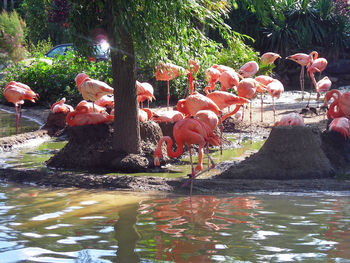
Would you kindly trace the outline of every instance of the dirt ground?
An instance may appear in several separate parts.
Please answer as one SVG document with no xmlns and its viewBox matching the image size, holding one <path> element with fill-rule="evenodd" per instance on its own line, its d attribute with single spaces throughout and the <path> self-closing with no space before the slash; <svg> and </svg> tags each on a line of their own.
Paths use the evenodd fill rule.
<svg viewBox="0 0 350 263">
<path fill-rule="evenodd" d="M 322 134 L 326 130 L 327 122 L 324 112 L 314 102 L 309 105 L 318 109 L 316 114 L 309 111 L 303 115 L 305 123 L 312 139 L 303 138 L 303 144 L 310 141 L 321 142 L 309 151 L 304 149 L 306 154 L 315 156 L 312 159 L 316 168 L 323 172 L 320 176 L 316 173 L 309 177 L 299 169 L 299 175 L 289 178 L 288 174 L 279 179 L 279 172 L 270 178 L 261 175 L 272 173 L 268 169 L 262 168 L 257 165 L 248 162 L 249 170 L 253 166 L 259 171 L 265 169 L 266 173 L 253 172 L 259 176 L 249 176 L 245 178 L 243 166 L 237 168 L 236 164 L 226 167 L 222 175 L 207 179 L 195 179 L 194 184 L 194 193 L 200 194 L 257 191 L 345 191 L 350 190 L 350 170 L 347 165 L 348 159 L 341 160 L 337 157 L 345 154 L 337 150 L 334 141 L 340 146 L 344 145 L 345 140 L 336 136 L 335 140 L 326 136 L 325 143 L 321 143 Z M 138 191 L 162 191 L 178 193 L 188 193 L 188 186 L 182 188 L 182 184 L 188 180 L 188 176 L 178 179 L 172 179 L 152 177 L 135 177 L 127 173 L 123 176 L 112 176 L 99 173 L 78 171 L 74 172 L 65 172 L 58 169 L 50 172 L 26 170 L 0 169 L 0 177 L 6 180 L 50 186 L 61 187 L 73 187 L 119 189 Z M 301 112 L 307 102 L 275 103 L 276 112 L 274 117 L 272 103 L 264 104 L 263 122 L 261 118 L 260 100 L 255 100 L 252 107 L 252 119 L 251 123 L 249 107 L 245 108 L 243 121 L 240 115 L 225 121 L 224 132 L 240 133 L 253 138 L 269 138 L 272 129 L 279 130 L 273 127 L 274 122 L 279 120 L 283 115 L 292 112 Z M 272 144 L 256 156 L 248 157 L 243 163 L 251 161 L 265 163 L 265 157 L 269 155 L 269 148 L 278 148 L 280 141 L 273 139 Z M 279 167 L 280 171 L 292 170 L 296 167 L 308 168 L 307 164 L 298 164 L 304 161 L 303 154 L 295 153 L 298 157 L 290 165 L 290 157 L 284 160 L 287 169 Z M 299 147 L 293 147 L 294 141 L 306 136 L 304 131 L 300 131 L 290 142 L 291 148 L 283 148 L 277 155 L 289 155 L 291 150 L 298 151 Z M 30 108 L 25 113 L 34 116 L 45 123 L 49 112 Z M 137 159 L 142 164 L 152 162 L 144 156 L 143 159 L 133 156 L 123 162 L 132 162 Z M 331 169 L 316 159 L 333 159 L 328 156 L 334 156 L 333 160 L 329 160 Z M 337 179 L 333 176 L 340 170 L 344 179 Z M 280 136 L 275 132 L 277 138 L 284 138 L 289 131 L 283 131 Z M 238 177 L 234 175 L 238 169 L 243 169 Z M 271 162 L 271 169 L 275 167 L 275 163 Z M 164 110 L 164 108 L 158 108 L 155 110 Z"/>
</svg>

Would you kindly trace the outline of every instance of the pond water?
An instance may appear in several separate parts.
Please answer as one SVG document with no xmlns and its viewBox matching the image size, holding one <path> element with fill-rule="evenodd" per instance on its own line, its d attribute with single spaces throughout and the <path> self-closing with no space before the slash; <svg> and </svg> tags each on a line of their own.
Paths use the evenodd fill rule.
<svg viewBox="0 0 350 263">
<path fill-rule="evenodd" d="M 7 112 L 3 110 L 0 110 L 0 138 L 3 137 L 14 135 L 16 134 L 16 115 L 12 113 Z M 22 117 L 22 133 L 35 131 L 40 128 L 40 125 L 32 120 L 28 119 L 29 118 Z M 19 133 L 20 131 L 20 125 L 19 127 Z"/>
<path fill-rule="evenodd" d="M 71 189 L 55 189 L 0 183 L 0 261 L 5 263 L 10 262 L 350 262 L 350 193 L 317 193 L 311 194 L 255 193 L 208 196 L 178 196 L 155 193 L 148 193 Z"/>
</svg>

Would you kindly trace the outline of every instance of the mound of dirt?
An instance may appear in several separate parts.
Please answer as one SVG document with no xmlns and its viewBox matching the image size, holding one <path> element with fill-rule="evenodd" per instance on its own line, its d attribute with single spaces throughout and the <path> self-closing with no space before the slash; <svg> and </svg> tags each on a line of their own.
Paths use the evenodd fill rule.
<svg viewBox="0 0 350 263">
<path fill-rule="evenodd" d="M 153 154 L 159 140 L 162 135 L 159 125 L 153 122 L 144 122 L 140 124 L 141 146 L 142 154 L 127 154 L 114 151 L 112 147 L 112 140 L 113 128 L 111 124 L 87 125 L 83 126 L 69 127 L 68 130 L 69 141 L 65 147 L 54 156 L 47 161 L 47 165 L 52 167 L 74 169 L 95 170 L 120 172 L 142 172 L 153 166 Z"/>
<path fill-rule="evenodd" d="M 280 180 L 303 179 L 323 178 L 332 177 L 335 173 L 334 169 L 330 161 L 327 157 L 322 148 L 321 133 L 319 129 L 315 127 L 309 127 L 292 126 L 288 127 L 276 127 L 272 128 L 270 135 L 261 149 L 255 154 L 249 157 L 236 165 L 233 165 L 216 177 L 219 178 L 242 179 L 276 179 Z"/>
</svg>

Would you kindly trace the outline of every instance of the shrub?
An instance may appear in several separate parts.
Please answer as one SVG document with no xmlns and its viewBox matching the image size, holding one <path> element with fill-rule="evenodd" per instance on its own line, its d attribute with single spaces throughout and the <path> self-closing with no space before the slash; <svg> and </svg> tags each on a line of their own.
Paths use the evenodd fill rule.
<svg viewBox="0 0 350 263">
<path fill-rule="evenodd" d="M 7 60 L 18 61 L 24 58 L 26 53 L 25 49 L 23 45 L 25 41 L 25 31 L 26 25 L 23 21 L 18 15 L 15 11 L 10 13 L 6 12 L 7 11 L 2 11 L 0 15 L 0 46 L 2 55 L 1 58 L 1 63 L 7 62 Z"/>
<path fill-rule="evenodd" d="M 48 40 L 39 40 L 36 44 L 32 43 L 34 42 L 28 41 L 28 52 L 31 54 L 28 56 L 38 58 L 42 57 L 49 51 L 54 47 L 50 38 L 46 39 Z"/>
<path fill-rule="evenodd" d="M 87 73 L 91 78 L 95 78 L 105 82 L 111 85 L 111 67 L 110 62 L 103 62 L 103 61 L 96 63 L 90 62 L 86 59 L 78 56 L 72 53 L 69 53 L 65 56 L 60 56 L 53 60 L 52 65 L 46 63 L 37 59 L 33 61 L 29 67 L 24 66 L 23 63 L 17 63 L 7 68 L 7 72 L 0 82 L 2 87 L 12 80 L 18 81 L 29 85 L 35 92 L 39 94 L 39 100 L 37 104 L 45 106 L 51 105 L 63 97 L 66 97 L 68 103 L 74 106 L 83 99 L 76 87 L 74 79 L 77 74 L 83 72 Z M 0 101 L 5 102 L 5 98 L 3 96 Z"/>
</svg>

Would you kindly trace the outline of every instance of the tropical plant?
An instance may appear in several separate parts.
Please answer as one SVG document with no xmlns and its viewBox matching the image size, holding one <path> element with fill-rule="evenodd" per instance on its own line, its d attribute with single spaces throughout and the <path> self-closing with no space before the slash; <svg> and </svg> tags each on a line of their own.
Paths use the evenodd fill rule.
<svg viewBox="0 0 350 263">
<path fill-rule="evenodd" d="M 9 13 L 6 11 L 2 11 L 0 15 L 0 48 L 1 55 L 0 61 L 3 63 L 9 60 L 14 61 L 18 61 L 24 58 L 26 53 L 24 46 L 25 38 L 25 31 L 26 25 L 22 19 L 19 16 L 16 11 Z"/>
</svg>

